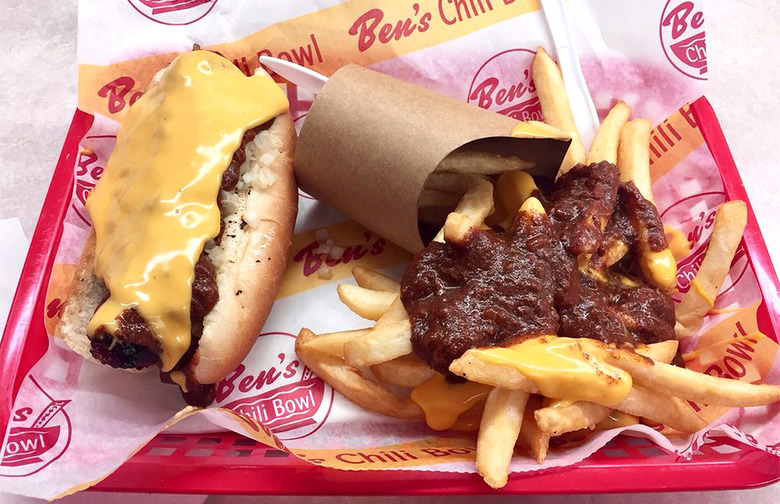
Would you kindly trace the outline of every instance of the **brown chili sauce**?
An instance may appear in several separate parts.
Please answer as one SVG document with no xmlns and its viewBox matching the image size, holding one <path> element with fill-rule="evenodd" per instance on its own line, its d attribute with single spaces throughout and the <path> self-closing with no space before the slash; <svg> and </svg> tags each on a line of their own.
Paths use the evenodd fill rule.
<svg viewBox="0 0 780 504">
<path fill-rule="evenodd" d="M 432 243 L 415 256 L 401 281 L 401 299 L 411 320 L 413 352 L 434 369 L 447 375 L 450 380 L 458 379 L 448 371 L 450 363 L 471 348 L 505 346 L 522 337 L 547 334 L 576 338 L 586 337 L 626 346 L 664 341 L 674 337 L 674 306 L 670 296 L 646 282 L 635 262 L 640 249 L 662 250 L 666 245 L 661 222 L 653 204 L 644 199 L 632 183 L 620 183 L 618 170 L 613 164 L 604 162 L 587 165 L 578 165 L 559 178 L 550 194 L 536 193 L 545 208 L 547 216 L 520 212 L 508 232 L 472 229 L 461 243 Z M 578 257 L 596 257 L 613 240 L 622 240 L 628 248 L 626 256 L 612 268 L 579 268 Z"/>
</svg>

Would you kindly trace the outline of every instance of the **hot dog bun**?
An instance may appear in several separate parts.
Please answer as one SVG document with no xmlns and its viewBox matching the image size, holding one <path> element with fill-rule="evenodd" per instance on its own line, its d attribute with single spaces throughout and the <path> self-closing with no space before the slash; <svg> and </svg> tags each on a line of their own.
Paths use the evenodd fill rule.
<svg viewBox="0 0 780 504">
<path fill-rule="evenodd" d="M 225 377 L 246 357 L 266 320 L 280 287 L 297 213 L 297 187 L 293 174 L 293 153 L 296 137 L 291 116 L 287 113 L 277 118 L 271 128 L 260 133 L 247 147 L 247 160 L 242 167 L 243 178 L 250 180 L 242 189 L 235 189 L 235 209 L 231 212 L 227 205 L 222 209 L 225 228 L 220 247 L 205 247 L 217 271 L 217 282 L 220 297 L 218 303 L 204 319 L 204 328 L 197 352 L 190 365 L 191 376 L 200 384 L 215 383 Z M 242 220 L 248 224 L 240 230 Z"/>
<path fill-rule="evenodd" d="M 203 331 L 195 353 L 183 369 L 189 384 L 214 384 L 231 372 L 248 354 L 271 309 L 282 279 L 297 213 L 297 190 L 292 167 L 296 136 L 291 116 L 288 112 L 276 117 L 270 127 L 261 131 L 246 146 L 246 160 L 240 167 L 241 176 L 234 190 L 220 192 L 220 206 L 224 229 L 219 246 L 212 240 L 206 243 L 203 250 L 214 266 L 220 299 L 203 320 Z M 72 349 L 88 360 L 95 361 L 90 352 L 91 342 L 87 335 L 87 324 L 108 293 L 105 285 L 94 273 L 95 251 L 95 234 L 92 230 L 85 244 L 57 333 Z"/>
</svg>

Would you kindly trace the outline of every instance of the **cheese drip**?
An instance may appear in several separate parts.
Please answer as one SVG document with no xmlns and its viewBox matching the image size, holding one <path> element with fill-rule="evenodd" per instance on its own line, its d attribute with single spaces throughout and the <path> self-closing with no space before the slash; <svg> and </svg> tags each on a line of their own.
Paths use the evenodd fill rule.
<svg viewBox="0 0 780 504">
<path fill-rule="evenodd" d="M 410 395 L 411 399 L 423 409 L 428 426 L 435 430 L 445 430 L 454 427 L 460 415 L 468 410 L 481 400 L 485 399 L 492 388 L 482 384 L 470 382 L 453 384 L 447 382 L 445 376 L 436 372 L 430 379 L 414 388 Z"/>
<path fill-rule="evenodd" d="M 514 368 L 536 383 L 541 394 L 547 397 L 573 402 L 580 401 L 587 401 L 609 406 L 616 405 L 624 399 L 632 387 L 632 379 L 628 372 L 605 363 L 603 359 L 605 344 L 594 340 L 547 336 L 543 336 L 525 340 L 513 346 L 481 349 L 470 351 L 480 353 L 482 359 L 503 366 Z"/>
<path fill-rule="evenodd" d="M 691 250 L 691 246 L 690 242 L 682 231 L 671 225 L 665 225 L 663 229 L 669 247 L 676 261 L 680 261 L 689 255 Z"/>
<path fill-rule="evenodd" d="M 86 202 L 96 233 L 95 273 L 107 286 L 111 295 L 90 320 L 87 329 L 90 338 L 101 328 L 113 335 L 118 328 L 117 317 L 126 309 L 134 308 L 145 319 L 159 343 L 162 371 L 171 371 L 189 347 L 191 338 L 190 315 L 191 292 L 195 265 L 206 242 L 219 234 L 220 214 L 217 202 L 222 177 L 246 130 L 260 125 L 285 112 L 289 105 L 282 91 L 271 78 L 265 75 L 246 76 L 226 59 L 209 51 L 192 51 L 177 57 L 162 76 L 130 109 L 120 128 L 115 147 L 102 177 Z"/>
</svg>

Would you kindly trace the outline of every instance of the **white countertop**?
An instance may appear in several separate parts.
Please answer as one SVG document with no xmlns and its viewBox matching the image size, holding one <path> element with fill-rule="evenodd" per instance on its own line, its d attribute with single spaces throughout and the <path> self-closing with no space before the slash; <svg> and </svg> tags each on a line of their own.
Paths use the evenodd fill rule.
<svg viewBox="0 0 780 504">
<path fill-rule="evenodd" d="M 0 73 L 0 160 L 0 219 L 18 218 L 28 238 L 32 236 L 41 206 L 76 104 L 76 31 L 77 27 L 76 0 L 26 0 L 22 2 L 1 2 L 0 11 L 3 27 L 0 33 L 0 46 L 6 50 L 5 70 Z M 780 265 L 780 232 L 767 233 L 777 222 L 775 199 L 780 195 L 780 176 L 776 175 L 778 135 L 780 128 L 780 96 L 774 90 L 780 82 L 780 68 L 776 52 L 780 42 L 780 32 L 777 28 L 778 10 L 776 3 L 759 0 L 732 0 L 706 3 L 706 22 L 710 83 L 709 98 L 719 118 L 739 168 L 774 263 Z M 651 496 L 636 494 L 589 496 L 494 497 L 491 502 L 578 503 L 637 503 L 651 499 L 658 504 L 682 500 L 700 504 L 714 502 L 765 504 L 780 502 L 780 483 L 762 489 L 726 492 L 701 492 L 690 494 L 661 493 Z M 121 501 L 154 504 L 160 502 L 201 503 L 204 496 L 156 498 L 136 494 Z M 214 498 L 208 502 L 297 503 L 301 498 L 274 497 Z M 421 497 L 404 499 L 406 502 L 433 503 L 481 502 L 479 497 Z M 116 495 L 85 493 L 64 500 L 68 502 L 102 502 L 118 500 Z M 357 503 L 370 501 L 365 498 L 309 498 L 313 502 Z M 0 267 L 1 280 L 7 281 L 18 273 Z M 397 498 L 371 498 L 370 503 L 396 502 Z M 0 495 L 0 503 L 11 502 L 11 497 Z M 35 500 L 14 498 L 13 502 L 31 502 Z"/>
</svg>

